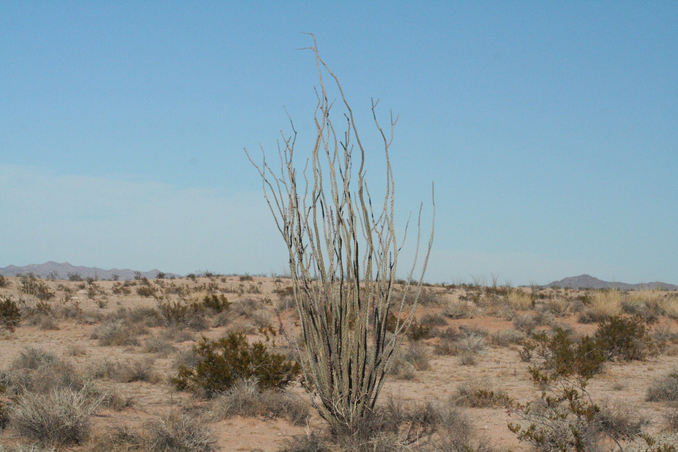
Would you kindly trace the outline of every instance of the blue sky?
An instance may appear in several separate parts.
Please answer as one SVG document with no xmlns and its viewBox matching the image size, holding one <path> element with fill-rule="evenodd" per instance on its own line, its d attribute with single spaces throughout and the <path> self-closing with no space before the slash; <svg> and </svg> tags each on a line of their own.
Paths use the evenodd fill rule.
<svg viewBox="0 0 678 452">
<path fill-rule="evenodd" d="M 391 154 L 397 183 L 397 216 L 403 221 L 420 200 L 428 201 L 431 181 L 435 181 L 438 208 L 436 241 L 427 280 L 451 282 L 497 278 L 516 284 L 541 283 L 584 272 L 603 278 L 633 282 L 657 280 L 678 281 L 678 2 L 86 2 L 1 2 L 0 16 L 0 266 L 59 261 L 104 267 L 158 268 L 179 273 L 206 270 L 228 273 L 268 273 L 285 271 L 285 252 L 262 198 L 258 176 L 243 155 L 243 147 L 257 151 L 259 143 L 272 153 L 279 131 L 287 126 L 285 106 L 300 130 L 302 146 L 311 132 L 316 76 L 310 52 L 298 50 L 310 43 L 301 32 L 315 32 L 323 55 L 341 79 L 370 147 L 377 143 L 369 116 L 369 97 L 380 98 L 384 116 L 390 107 L 401 116 Z M 378 182 L 382 170 L 381 149 L 369 155 L 368 178 Z"/>
</svg>

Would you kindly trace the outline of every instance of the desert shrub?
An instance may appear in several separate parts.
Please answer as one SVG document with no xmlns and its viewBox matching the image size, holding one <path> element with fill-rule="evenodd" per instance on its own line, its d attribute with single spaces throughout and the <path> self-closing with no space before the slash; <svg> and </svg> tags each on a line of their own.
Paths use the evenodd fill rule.
<svg viewBox="0 0 678 452">
<path fill-rule="evenodd" d="M 87 444 L 88 452 L 124 452 L 139 451 L 143 450 L 144 442 L 144 438 L 138 433 L 125 426 L 120 427 L 116 427 L 91 439 Z"/>
<path fill-rule="evenodd" d="M 411 340 L 417 341 L 418 340 L 430 337 L 431 331 L 430 327 L 418 322 L 416 319 L 413 319 L 407 332 L 407 337 Z M 403 319 L 398 322 L 398 318 L 392 313 L 388 316 L 386 324 L 386 328 L 389 333 L 393 333 L 396 329 L 397 325 L 401 325 L 402 327 Z"/>
<path fill-rule="evenodd" d="M 214 442 L 209 431 L 202 420 L 186 414 L 179 414 L 174 412 L 167 416 L 153 422 L 146 424 L 146 430 L 148 437 L 145 450 L 152 452 L 209 452 L 214 450 L 213 446 Z"/>
<path fill-rule="evenodd" d="M 1 326 L 10 331 L 12 331 L 19 325 L 21 318 L 21 313 L 17 304 L 11 297 L 6 297 L 0 298 L 0 326 Z"/>
<path fill-rule="evenodd" d="M 0 288 L 7 288 L 10 284 L 9 280 L 7 279 L 2 275 L 0 275 Z"/>
<path fill-rule="evenodd" d="M 460 338 L 456 342 L 456 346 L 459 356 L 459 360 L 462 365 L 474 365 L 476 356 L 486 348 L 486 341 L 483 335 L 475 331 L 470 331 L 468 330 L 463 332 Z"/>
<path fill-rule="evenodd" d="M 20 278 L 20 292 L 37 297 L 40 300 L 46 301 L 54 297 L 54 293 L 50 289 L 48 285 L 43 281 L 37 278 L 33 275 L 28 275 Z"/>
<path fill-rule="evenodd" d="M 63 446 L 82 443 L 89 433 L 90 425 L 90 417 L 96 410 L 100 403 L 100 399 L 92 399 L 87 391 L 76 391 L 67 387 L 54 388 L 49 394 L 24 393 L 10 409 L 10 422 L 12 426 L 22 437 L 38 442 L 42 445 Z"/>
<path fill-rule="evenodd" d="M 520 420 L 528 425 L 526 427 L 519 423 L 509 423 L 508 427 L 517 437 L 521 441 L 529 443 L 537 450 L 547 452 L 554 451 L 573 451 L 582 452 L 599 450 L 600 433 L 595 422 L 597 407 L 587 401 L 581 392 L 573 390 L 567 390 L 555 395 L 545 395 L 529 404 L 521 405 L 516 412 L 520 415 Z"/>
<path fill-rule="evenodd" d="M 619 404 L 603 404 L 598 406 L 599 410 L 596 414 L 595 421 L 600 432 L 605 434 L 617 441 L 628 441 L 641 434 L 643 427 L 649 424 L 648 420 L 635 414 L 629 407 Z"/>
<path fill-rule="evenodd" d="M 359 427 L 353 435 L 338 433 L 320 434 L 312 431 L 288 441 L 282 450 L 288 452 L 318 452 L 349 451 L 364 452 L 385 451 L 389 452 L 424 451 L 440 451 L 461 452 L 484 451 L 488 449 L 472 447 L 469 441 L 471 429 L 467 419 L 454 407 L 442 407 L 427 403 L 406 406 L 393 400 L 389 400 L 383 405 L 376 407 Z"/>
<path fill-rule="evenodd" d="M 98 340 L 100 346 L 114 346 L 137 345 L 139 344 L 137 336 L 146 332 L 144 329 L 129 322 L 121 319 L 109 320 L 95 328 L 91 334 L 91 338 Z"/>
<path fill-rule="evenodd" d="M 607 359 L 638 360 L 644 359 L 651 351 L 651 342 L 648 336 L 646 327 L 642 319 L 635 317 L 629 317 L 615 316 L 604 319 L 599 325 L 595 333 L 594 338 L 595 344 L 606 354 Z"/>
<path fill-rule="evenodd" d="M 513 329 L 507 329 L 503 330 L 500 330 L 495 333 L 491 335 L 491 342 L 495 345 L 502 346 L 506 346 L 512 344 L 521 344 L 526 337 L 526 336 L 523 332 Z"/>
<path fill-rule="evenodd" d="M 444 308 L 443 313 L 446 316 L 453 319 L 457 319 L 472 318 L 476 313 L 476 309 L 463 300 L 459 302 L 451 302 Z"/>
<path fill-rule="evenodd" d="M 0 372 L 0 384 L 4 386 L 9 394 L 16 396 L 26 392 L 33 392 L 46 393 L 57 387 L 68 387 L 78 390 L 85 386 L 85 382 L 81 375 L 74 369 L 72 365 L 59 359 L 54 354 L 35 348 L 26 348 L 20 352 L 19 356 L 11 363 L 8 370 Z"/>
<path fill-rule="evenodd" d="M 504 390 L 493 389 L 491 384 L 486 381 L 470 380 L 458 386 L 456 392 L 450 396 L 450 402 L 454 405 L 478 408 L 497 407 L 504 407 L 508 408 L 512 406 L 513 401 Z"/>
<path fill-rule="evenodd" d="M 154 336 L 145 340 L 143 344 L 143 348 L 145 352 L 150 353 L 156 353 L 162 356 L 166 356 L 176 351 L 176 347 L 174 347 L 171 343 L 164 339 L 156 336 Z"/>
<path fill-rule="evenodd" d="M 285 355 L 269 351 L 268 347 L 261 341 L 249 345 L 243 333 L 231 333 L 227 336 L 217 340 L 211 341 L 204 337 L 193 349 L 200 359 L 195 367 L 180 366 L 177 376 L 171 379 L 178 389 L 187 389 L 197 392 L 203 392 L 209 396 L 227 390 L 240 379 L 256 378 L 261 389 L 274 388 L 283 389 L 300 374 L 300 367 L 298 363 L 287 359 Z"/>
<path fill-rule="evenodd" d="M 530 366 L 530 372 L 535 381 L 547 382 L 556 378 L 578 375 L 585 378 L 589 378 L 601 371 L 607 356 L 594 340 L 587 336 L 577 340 L 567 331 L 557 327 L 552 334 L 542 332 L 535 334 L 524 343 L 521 358 L 534 364 Z"/>
<path fill-rule="evenodd" d="M 421 320 L 421 324 L 428 327 L 441 326 L 445 326 L 447 323 L 445 316 L 439 313 L 429 313 L 422 316 Z"/>
<path fill-rule="evenodd" d="M 156 291 L 154 287 L 149 285 L 142 285 L 138 287 L 137 287 L 136 291 L 139 296 L 146 297 L 152 297 L 155 295 Z"/>
<path fill-rule="evenodd" d="M 402 346 L 398 349 L 388 372 L 396 378 L 409 380 L 415 378 L 415 372 L 430 369 L 429 356 L 424 346 L 417 342 L 412 342 L 406 348 Z"/>
<path fill-rule="evenodd" d="M 525 313 L 516 315 L 513 319 L 513 325 L 515 329 L 523 332 L 529 334 L 536 327 L 537 323 L 534 315 L 530 313 Z"/>
<path fill-rule="evenodd" d="M 128 360 L 124 362 L 114 361 L 104 359 L 90 366 L 88 373 L 91 378 L 107 378 L 124 383 L 128 383 L 138 381 L 155 381 L 158 380 L 152 370 L 153 360 L 149 359 L 133 360 Z"/>
<path fill-rule="evenodd" d="M 56 449 L 50 447 L 44 448 L 34 444 L 30 445 L 16 444 L 10 447 L 6 446 L 0 445 L 0 452 L 57 452 Z"/>
<path fill-rule="evenodd" d="M 205 316 L 205 309 L 202 303 L 190 303 L 166 301 L 158 303 L 158 310 L 167 327 L 175 327 L 179 328 L 186 327 L 196 330 L 205 330 L 208 326 Z"/>
<path fill-rule="evenodd" d="M 674 404 L 665 415 L 666 424 L 669 430 L 673 432 L 678 432 L 678 404 Z"/>
<path fill-rule="evenodd" d="M 677 369 L 664 376 L 654 379 L 648 389 L 646 397 L 646 401 L 665 401 L 678 402 L 678 369 Z"/>
<path fill-rule="evenodd" d="M 218 313 L 229 310 L 231 304 L 228 300 L 223 294 L 219 295 L 213 294 L 207 294 L 203 299 L 203 305 L 207 308 L 212 310 Z"/>
<path fill-rule="evenodd" d="M 212 418 L 218 420 L 234 416 L 277 418 L 285 418 L 296 425 L 304 425 L 310 415 L 308 404 L 299 397 L 283 391 L 267 389 L 261 391 L 255 379 L 237 381 L 232 387 L 212 401 L 210 411 Z"/>
</svg>

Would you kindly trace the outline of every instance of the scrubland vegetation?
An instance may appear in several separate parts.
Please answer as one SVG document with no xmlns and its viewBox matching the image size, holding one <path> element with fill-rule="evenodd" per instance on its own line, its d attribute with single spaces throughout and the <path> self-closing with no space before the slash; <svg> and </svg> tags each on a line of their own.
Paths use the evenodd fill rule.
<svg viewBox="0 0 678 452">
<path fill-rule="evenodd" d="M 286 340 L 300 335 L 296 310 L 286 308 L 291 286 L 289 279 L 209 275 L 189 278 L 124 281 L 43 280 L 35 277 L 3 278 L 0 300 L 0 450 L 188 451 L 243 450 L 333 451 L 338 450 L 456 451 L 509 450 L 604 450 L 673 451 L 678 443 L 678 293 L 659 291 L 634 292 L 441 285 L 424 287 L 424 300 L 391 366 L 380 402 L 356 434 L 345 436 L 331 432 L 313 407 L 299 368 L 297 350 Z"/>
</svg>

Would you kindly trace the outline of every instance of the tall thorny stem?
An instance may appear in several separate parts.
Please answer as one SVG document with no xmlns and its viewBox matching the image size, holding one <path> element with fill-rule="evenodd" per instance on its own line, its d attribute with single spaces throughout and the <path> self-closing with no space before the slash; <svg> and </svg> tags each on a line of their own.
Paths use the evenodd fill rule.
<svg viewBox="0 0 678 452">
<path fill-rule="evenodd" d="M 412 283 L 419 256 L 422 206 L 418 207 L 417 242 L 413 264 L 399 302 L 394 300 L 394 285 L 401 246 L 396 236 L 394 220 L 394 180 L 389 154 L 397 119 L 391 114 L 388 132 L 382 128 L 376 114 L 378 101 L 371 101 L 372 118 L 383 143 L 386 169 L 386 186 L 382 208 L 376 212 L 365 179 L 365 149 L 357 129 L 353 113 L 338 79 L 320 56 L 314 35 L 310 35 L 319 79 L 314 116 L 316 135 L 311 156 L 302 173 L 303 182 L 300 186 L 299 174 L 293 163 L 297 132 L 291 120 L 291 135 L 282 134 L 278 146 L 280 169 L 278 174 L 268 165 L 264 154 L 262 164 L 256 163 L 246 154 L 261 176 L 264 195 L 288 250 L 294 302 L 300 321 L 302 345 L 293 340 L 298 351 L 306 385 L 313 395 L 312 402 L 334 432 L 353 433 L 373 410 L 395 351 L 412 322 L 432 246 L 433 232 L 432 228 L 418 280 Z M 334 82 L 344 109 L 345 129 L 338 135 L 330 115 L 333 104 L 328 99 L 325 82 L 326 74 Z M 387 334 L 388 315 L 395 315 L 396 325 L 393 334 Z M 359 152 L 359 167 L 356 174 L 353 168 L 353 152 L 356 148 Z M 406 303 L 409 290 L 414 290 L 413 303 Z"/>
</svg>

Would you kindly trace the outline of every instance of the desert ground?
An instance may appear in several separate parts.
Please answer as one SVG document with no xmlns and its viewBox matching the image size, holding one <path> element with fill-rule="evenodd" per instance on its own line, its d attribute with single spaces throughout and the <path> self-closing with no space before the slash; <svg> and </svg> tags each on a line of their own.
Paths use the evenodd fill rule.
<svg viewBox="0 0 678 452">
<path fill-rule="evenodd" d="M 175 380 L 179 367 L 194 368 L 200 360 L 194 347 L 204 339 L 215 340 L 234 332 L 242 332 L 250 343 L 261 341 L 271 350 L 293 359 L 294 354 L 282 333 L 298 335 L 298 318 L 291 306 L 291 281 L 284 277 L 206 275 L 172 279 L 141 279 L 129 281 L 87 280 L 49 280 L 26 276 L 1 279 L 0 302 L 6 303 L 0 313 L 0 450 L 71 450 L 75 451 L 190 450 L 248 451 L 313 450 L 311 437 L 326 435 L 326 424 L 309 404 L 309 396 L 296 377 L 273 406 L 255 412 L 246 392 L 259 390 L 240 382 L 228 394 L 208 393 L 191 386 L 180 389 Z M 541 397 L 547 386 L 535 383 L 529 370 L 537 360 L 525 346 L 542 332 L 546 338 L 559 328 L 575 339 L 595 335 L 602 322 L 611 318 L 633 319 L 645 329 L 634 341 L 634 354 L 611 354 L 587 382 L 585 392 L 607 418 L 595 432 L 595 450 L 661 450 L 650 448 L 675 446 L 678 418 L 678 293 L 665 291 L 621 291 L 467 285 L 423 285 L 416 313 L 416 322 L 401 347 L 380 396 L 380 404 L 401 406 L 405 410 L 441 409 L 455 418 L 442 429 L 429 429 L 421 422 L 415 434 L 403 427 L 393 434 L 402 440 L 398 449 L 372 443 L 371 450 L 539 450 L 538 446 L 509 429 L 509 423 L 529 427 L 531 419 L 523 408 Z M 71 397 L 65 417 L 75 425 L 61 428 L 58 414 L 41 413 L 59 402 L 58 397 Z M 463 438 L 463 444 L 453 441 L 445 435 Z M 652 447 L 640 435 L 654 438 Z"/>
</svg>

